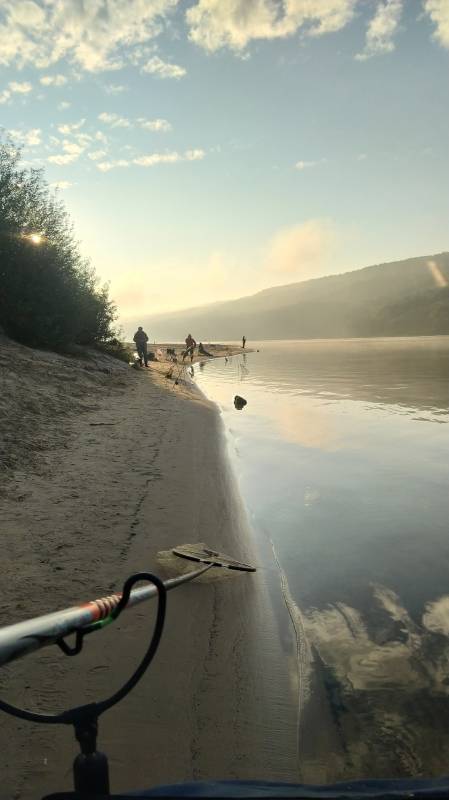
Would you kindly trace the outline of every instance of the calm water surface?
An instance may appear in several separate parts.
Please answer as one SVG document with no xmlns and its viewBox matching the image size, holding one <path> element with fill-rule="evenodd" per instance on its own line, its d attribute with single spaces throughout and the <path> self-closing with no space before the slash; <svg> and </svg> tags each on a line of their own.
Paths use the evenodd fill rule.
<svg viewBox="0 0 449 800">
<path fill-rule="evenodd" d="M 281 579 L 285 607 L 276 609 L 280 626 L 285 629 L 285 652 L 296 648 L 305 702 L 301 704 L 302 754 L 305 778 L 319 780 L 359 776 L 449 774 L 449 500 L 449 337 L 428 338 L 257 343 L 258 352 L 197 365 L 195 379 L 206 394 L 220 405 L 228 435 L 230 452 L 242 492 L 259 541 L 261 563 L 272 586 Z M 240 412 L 232 405 L 235 393 L 244 396 L 249 404 Z"/>
</svg>

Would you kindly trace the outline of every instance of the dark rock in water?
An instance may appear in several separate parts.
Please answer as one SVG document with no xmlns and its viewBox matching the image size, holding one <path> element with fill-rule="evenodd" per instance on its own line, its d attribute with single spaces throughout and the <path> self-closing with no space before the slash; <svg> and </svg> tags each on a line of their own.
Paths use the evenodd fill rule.
<svg viewBox="0 0 449 800">
<path fill-rule="evenodd" d="M 241 410 L 247 405 L 247 401 L 243 398 L 240 396 L 236 395 L 234 398 L 234 405 L 237 410 Z"/>
</svg>

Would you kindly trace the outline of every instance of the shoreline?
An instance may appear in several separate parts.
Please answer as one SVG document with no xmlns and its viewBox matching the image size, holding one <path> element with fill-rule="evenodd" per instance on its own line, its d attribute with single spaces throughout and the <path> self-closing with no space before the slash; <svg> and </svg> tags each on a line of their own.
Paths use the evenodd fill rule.
<svg viewBox="0 0 449 800">
<path fill-rule="evenodd" d="M 253 542 L 245 527 L 242 505 L 225 451 L 224 432 L 217 406 L 186 386 L 170 387 L 158 370 L 129 371 L 121 375 L 121 385 L 101 392 L 82 414 L 76 408 L 65 420 L 67 437 L 45 454 L 44 468 L 22 468 L 5 482 L 0 500 L 5 524 L 2 625 L 117 590 L 129 574 L 144 568 L 170 577 L 184 568 L 179 558 L 174 565 L 165 553 L 180 543 L 202 541 L 239 559 L 255 561 Z M 166 630 L 153 666 L 127 699 L 100 720 L 98 747 L 109 755 L 112 791 L 131 790 L 162 783 L 213 778 L 297 780 L 294 708 L 290 705 L 291 681 L 287 660 L 283 661 L 263 571 L 254 574 L 211 575 L 170 594 Z M 9 666 L 0 673 L 0 696 L 28 707 L 50 711 L 104 697 L 117 688 L 135 666 L 146 643 L 153 612 L 149 604 L 132 610 L 127 618 L 86 641 L 85 651 L 75 659 L 67 659 L 54 647 Z M 71 788 L 71 762 L 78 751 L 71 730 L 27 724 L 5 716 L 0 731 L 0 742 L 4 756 L 2 795 L 24 799 Z M 40 425 L 52 444 L 52 429 L 61 422 L 49 418 Z M 39 355 L 53 369 L 59 369 L 62 357 Z M 14 363 L 23 356 L 37 353 L 14 345 Z"/>
</svg>

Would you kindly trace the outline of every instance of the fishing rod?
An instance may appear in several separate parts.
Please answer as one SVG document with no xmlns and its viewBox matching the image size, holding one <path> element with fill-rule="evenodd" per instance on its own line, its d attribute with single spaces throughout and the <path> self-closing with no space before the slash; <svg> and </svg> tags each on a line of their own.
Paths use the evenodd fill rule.
<svg viewBox="0 0 449 800">
<path fill-rule="evenodd" d="M 0 666 L 47 646 L 56 645 L 68 656 L 75 656 L 81 652 L 85 636 L 104 627 L 117 619 L 124 610 L 147 600 L 157 597 L 156 621 L 146 652 L 134 672 L 123 685 L 108 698 L 68 709 L 59 713 L 39 713 L 12 705 L 0 699 L 0 710 L 14 717 L 36 723 L 72 725 L 81 751 L 74 761 L 73 770 L 75 792 L 82 796 L 110 797 L 108 756 L 97 751 L 98 720 L 101 715 L 125 698 L 141 679 L 155 656 L 161 639 L 165 621 L 167 592 L 196 579 L 214 567 L 249 572 L 254 572 L 256 568 L 212 550 L 201 543 L 196 545 L 182 545 L 171 550 L 175 556 L 197 562 L 202 565 L 195 569 L 165 581 L 150 573 L 141 572 L 131 576 L 126 580 L 122 592 L 114 594 L 73 607 L 18 623 L 0 629 Z M 76 635 L 75 646 L 70 646 L 64 639 L 71 633 Z M 134 589 L 134 584 L 144 580 L 151 585 Z"/>
<path fill-rule="evenodd" d="M 0 666 L 40 649 L 56 644 L 68 655 L 76 655 L 81 649 L 81 641 L 83 636 L 111 624 L 117 618 L 117 609 L 123 598 L 123 592 L 119 592 L 75 606 L 0 628 Z M 173 549 L 173 555 L 204 564 L 199 568 L 162 582 L 166 593 L 186 583 L 194 580 L 213 567 L 221 567 L 243 571 L 256 571 L 253 567 L 234 560 L 218 552 L 196 546 L 184 545 Z M 124 608 L 127 609 L 158 596 L 157 586 L 151 585 L 132 590 Z M 72 634 L 77 634 L 77 640 L 75 644 L 75 654 L 63 639 Z"/>
<path fill-rule="evenodd" d="M 142 677 L 155 655 L 161 638 L 165 616 L 167 592 L 199 577 L 214 567 L 253 572 L 256 568 L 209 549 L 203 544 L 180 546 L 171 550 L 175 556 L 194 561 L 202 565 L 187 573 L 164 581 L 149 573 L 138 573 L 127 579 L 122 591 L 97 600 L 0 629 L 0 664 L 5 664 L 44 646 L 62 643 L 62 637 L 71 632 L 86 634 L 107 624 L 109 617 L 116 619 L 123 610 L 151 598 L 158 597 L 156 621 L 149 645 L 141 662 L 133 674 L 121 688 L 106 700 L 81 706 L 53 715 L 39 714 L 18 709 L 0 700 L 0 709 L 19 718 L 34 722 L 57 723 L 73 725 L 81 751 L 73 763 L 74 792 L 59 792 L 47 796 L 42 800 L 106 800 L 112 797 L 110 793 L 108 760 L 106 755 L 96 750 L 99 716 L 126 696 Z M 359 780 L 328 784 L 305 784 L 260 780 L 217 780 L 161 786 L 137 792 L 114 794 L 116 800 L 131 800 L 138 797 L 168 798 L 207 798 L 236 800 L 280 800 L 287 798 L 294 800 L 410 800 L 446 800 L 449 796 L 449 777 L 436 778 L 411 778 L 395 780 Z M 146 580 L 151 586 L 133 590 L 134 583 Z M 76 655 L 74 647 L 67 655 Z"/>
</svg>

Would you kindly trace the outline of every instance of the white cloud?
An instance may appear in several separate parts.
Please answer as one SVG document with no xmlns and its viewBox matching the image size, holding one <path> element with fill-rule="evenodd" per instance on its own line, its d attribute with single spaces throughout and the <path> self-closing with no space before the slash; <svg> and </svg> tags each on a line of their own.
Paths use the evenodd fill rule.
<svg viewBox="0 0 449 800">
<path fill-rule="evenodd" d="M 78 132 L 73 132 L 73 137 L 77 142 L 81 144 L 85 147 L 86 146 L 92 142 L 92 136 L 89 134 Z"/>
<path fill-rule="evenodd" d="M 126 91 L 126 87 L 124 85 L 108 84 L 104 86 L 104 90 L 105 90 L 107 94 L 114 95 L 116 95 L 122 93 Z"/>
<path fill-rule="evenodd" d="M 63 124 L 58 126 L 58 131 L 64 135 L 70 135 L 74 132 L 79 130 L 84 125 L 86 120 L 84 118 L 76 122 Z"/>
<path fill-rule="evenodd" d="M 424 0 L 424 9 L 436 27 L 434 34 L 434 36 L 439 43 L 444 47 L 449 48 L 449 5 L 448 0 Z"/>
<path fill-rule="evenodd" d="M 32 84 L 28 82 L 16 82 L 14 81 L 9 83 L 9 88 L 12 93 L 27 94 L 32 91 Z"/>
<path fill-rule="evenodd" d="M 26 146 L 28 147 L 40 145 L 42 140 L 41 137 L 42 132 L 41 129 L 34 128 L 26 132 L 18 130 L 11 129 L 9 132 L 13 138 L 18 140 Z"/>
<path fill-rule="evenodd" d="M 180 153 L 176 151 L 165 153 L 154 153 L 150 155 L 138 157 L 133 160 L 133 163 L 140 166 L 151 167 L 160 164 L 168 164 L 186 161 L 191 161 L 202 160 L 206 153 L 201 149 L 195 149 L 193 150 L 189 150 L 184 153 Z"/>
<path fill-rule="evenodd" d="M 59 111 L 65 110 L 71 107 L 71 103 L 67 101 L 61 101 L 58 105 L 57 107 Z"/>
<path fill-rule="evenodd" d="M 0 65 L 15 65 L 19 68 L 29 64 L 44 69 L 64 58 L 87 71 L 97 71 L 117 68 L 120 64 L 124 48 L 143 44 L 155 38 L 162 30 L 167 15 L 176 8 L 179 0 L 92 0 L 85 2 L 70 0 L 47 0 L 42 5 L 32 0 L 0 0 Z"/>
<path fill-rule="evenodd" d="M 194 150 L 189 150 L 185 152 L 184 156 L 185 160 L 191 161 L 202 160 L 205 156 L 205 151 L 201 149 L 192 149 Z"/>
<path fill-rule="evenodd" d="M 32 90 L 32 84 L 28 82 L 21 82 L 12 81 L 8 85 L 0 94 L 0 104 L 3 104 L 7 102 L 12 99 L 12 95 L 15 94 L 24 95 L 29 94 Z"/>
<path fill-rule="evenodd" d="M 48 75 L 40 77 L 40 83 L 44 86 L 51 86 L 60 87 L 66 84 L 68 81 L 67 77 L 61 74 L 57 74 L 55 75 Z"/>
<path fill-rule="evenodd" d="M 403 4 L 402 0 L 382 0 L 378 5 L 376 11 L 367 28 L 365 47 L 362 53 L 356 54 L 356 59 L 362 61 L 376 55 L 391 52 L 395 49 L 394 37 L 398 30 L 403 8 Z"/>
<path fill-rule="evenodd" d="M 307 161 L 301 160 L 297 162 L 296 161 L 295 167 L 297 170 L 302 171 L 306 169 L 311 168 L 318 165 L 321 162 L 317 161 Z"/>
<path fill-rule="evenodd" d="M 64 151 L 66 153 L 75 155 L 77 158 L 85 149 L 85 145 L 73 141 L 67 140 L 62 141 L 62 148 Z"/>
<path fill-rule="evenodd" d="M 50 187 L 59 190 L 65 190 L 73 186 L 73 183 L 69 181 L 61 180 L 62 181 L 58 181 L 51 183 L 50 182 Z"/>
<path fill-rule="evenodd" d="M 105 135 L 103 131 L 97 131 L 94 137 L 96 141 L 100 141 L 102 144 L 107 145 L 108 143 L 108 139 L 106 135 Z"/>
<path fill-rule="evenodd" d="M 91 161 L 96 161 L 104 158 L 107 154 L 105 150 L 97 150 L 91 152 L 87 154 L 89 159 L 93 160 Z"/>
<path fill-rule="evenodd" d="M 55 164 L 59 166 L 63 166 L 69 164 L 78 159 L 78 155 L 74 153 L 67 153 L 54 155 L 48 157 L 48 162 Z"/>
<path fill-rule="evenodd" d="M 143 118 L 139 118 L 137 121 L 140 127 L 144 129 L 149 130 L 153 132 L 167 132 L 172 130 L 172 127 L 171 123 L 164 119 L 147 120 Z"/>
<path fill-rule="evenodd" d="M 214 51 L 225 46 L 237 51 L 242 51 L 252 40 L 281 38 L 292 35 L 302 28 L 310 35 L 320 35 L 341 30 L 352 18 L 358 0 L 284 0 L 283 4 L 268 0 L 200 0 L 186 11 L 187 22 L 190 29 L 190 39 L 208 51 Z"/>
<path fill-rule="evenodd" d="M 129 120 L 114 113 L 103 112 L 98 115 L 98 119 L 114 128 L 117 127 L 128 128 L 132 126 Z"/>
<path fill-rule="evenodd" d="M 142 71 L 146 73 L 153 74 L 163 79 L 178 79 L 186 75 L 186 69 L 176 64 L 165 62 L 158 56 L 152 56 L 142 68 Z"/>
<path fill-rule="evenodd" d="M 107 172 L 115 168 L 121 167 L 123 168 L 129 166 L 129 162 L 125 160 L 121 159 L 117 160 L 108 162 L 100 162 L 96 165 L 99 170 L 103 172 Z"/>
<path fill-rule="evenodd" d="M 323 273 L 330 261 L 337 238 L 335 227 L 331 222 L 325 220 L 313 219 L 296 225 L 282 229 L 273 237 L 268 246 L 265 260 L 266 268 L 272 272 L 294 275 L 299 278 L 309 278 Z"/>
</svg>

